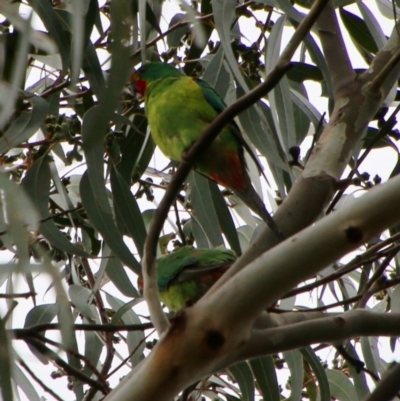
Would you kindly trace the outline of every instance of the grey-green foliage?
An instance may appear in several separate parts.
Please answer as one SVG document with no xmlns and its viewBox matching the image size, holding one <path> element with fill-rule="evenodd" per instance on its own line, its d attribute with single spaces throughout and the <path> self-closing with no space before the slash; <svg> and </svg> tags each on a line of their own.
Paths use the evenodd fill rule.
<svg viewBox="0 0 400 401">
<path fill-rule="evenodd" d="M 125 374 L 125 370 L 117 370 L 109 382 L 108 372 L 120 363 L 131 368 L 145 358 L 146 334 L 140 324 L 146 322 L 137 308 L 141 301 L 136 285 L 148 227 L 176 165 L 159 158 L 151 159 L 156 149 L 148 132 L 143 104 L 132 95 L 128 81 L 131 68 L 140 65 L 141 58 L 175 63 L 187 73 L 207 79 L 228 104 L 260 84 L 275 64 L 284 44 L 305 14 L 287 0 L 263 0 L 238 6 L 237 1 L 205 0 L 184 6 L 171 16 L 172 3 L 141 0 L 99 2 L 95 0 L 53 1 L 28 0 L 27 4 L 7 1 L 0 5 L 0 165 L 0 284 L 8 299 L 0 299 L 1 397 L 11 401 L 13 391 L 21 391 L 31 400 L 38 400 L 47 390 L 32 379 L 35 369 L 28 370 L 30 358 L 12 352 L 16 341 L 24 341 L 47 370 L 40 380 L 61 398 L 81 400 L 89 389 L 88 399 L 98 399 Z M 312 143 L 309 136 L 326 124 L 329 114 L 317 101 L 320 93 L 329 108 L 333 94 L 330 73 L 318 41 L 310 34 L 306 38 L 292 67 L 270 94 L 240 113 L 238 120 L 246 138 L 269 173 L 273 190 L 263 196 L 270 208 L 285 198 L 301 170 Z M 207 397 L 213 394 L 221 400 L 252 400 L 258 397 L 274 401 L 290 395 L 291 399 L 354 400 L 370 392 L 365 377 L 336 357 L 334 369 L 325 369 L 333 355 L 314 350 L 311 345 L 307 348 L 239 363 L 229 368 L 228 379 L 222 372 L 203 382 L 201 389 Z M 228 192 L 193 172 L 179 193 L 160 241 L 160 254 L 181 243 L 194 243 L 202 247 L 229 246 L 239 253 L 247 248 L 259 220 L 230 200 Z M 358 9 L 340 8 L 338 14 L 355 48 L 368 65 L 386 41 L 380 17 L 365 3 L 357 2 Z M 319 305 L 328 304 L 331 293 L 340 302 L 362 292 L 380 262 L 375 257 L 363 270 L 343 279 L 338 287 L 333 281 L 320 287 Z M 360 148 L 385 148 L 398 156 L 396 144 L 398 133 L 392 129 L 383 137 L 373 122 Z M 386 368 L 375 339 L 363 339 L 357 354 L 376 375 Z M 72 323 L 131 325 L 131 331 L 78 331 Z M 383 295 L 381 309 L 398 311 L 399 288 Z M 62 323 L 60 344 L 51 344 L 60 354 L 50 352 L 46 339 L 57 322 Z M 356 185 L 366 189 L 377 182 L 358 170 Z M 378 1 L 378 10 L 391 17 L 389 2 Z M 288 367 L 290 378 L 286 384 L 277 367 Z M 388 119 L 383 108 L 377 118 L 379 129 Z M 400 162 L 387 168 L 387 176 L 397 174 Z M 69 376 L 71 392 L 67 392 L 67 380 L 51 379 L 50 373 L 55 377 Z M 254 182 L 264 181 L 255 170 L 250 173 Z M 301 147 L 301 158 L 293 157 L 295 147 Z M 395 277 L 399 262 L 395 259 L 395 267 L 388 273 Z M 29 292 L 26 300 L 17 297 L 20 292 Z M 392 352 L 396 351 L 397 342 L 394 337 L 391 342 Z M 36 325 L 45 325 L 41 332 L 32 331 Z M 348 344 L 352 355 L 357 355 L 353 344 Z M 337 8 L 352 1 L 337 1 Z M 398 88 L 393 88 L 392 99 L 397 98 Z M 13 293 L 22 306 L 13 302 Z"/>
</svg>

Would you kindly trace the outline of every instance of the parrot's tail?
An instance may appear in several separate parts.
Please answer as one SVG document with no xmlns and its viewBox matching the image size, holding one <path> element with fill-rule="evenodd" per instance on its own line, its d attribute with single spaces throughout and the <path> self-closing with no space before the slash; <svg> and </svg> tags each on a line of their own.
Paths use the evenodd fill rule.
<svg viewBox="0 0 400 401">
<path fill-rule="evenodd" d="M 252 185 L 250 184 L 245 191 L 234 191 L 237 196 L 255 213 L 265 222 L 278 238 L 280 242 L 285 238 L 275 221 L 271 215 L 267 210 L 263 202 L 258 194 Z"/>
</svg>

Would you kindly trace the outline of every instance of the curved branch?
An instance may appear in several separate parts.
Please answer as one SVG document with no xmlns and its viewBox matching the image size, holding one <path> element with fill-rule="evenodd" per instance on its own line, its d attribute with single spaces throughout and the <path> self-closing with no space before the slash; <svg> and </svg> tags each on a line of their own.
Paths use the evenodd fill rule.
<svg viewBox="0 0 400 401">
<path fill-rule="evenodd" d="M 312 319 L 298 323 L 281 327 L 254 331 L 245 347 L 236 353 L 228 355 L 215 366 L 213 372 L 221 368 L 245 359 L 249 359 L 263 355 L 276 353 L 299 348 L 312 344 L 325 343 L 338 343 L 355 337 L 366 336 L 400 336 L 400 313 L 394 314 L 385 314 L 362 309 L 346 312 L 340 315 L 328 316 L 318 319 Z"/>
</svg>

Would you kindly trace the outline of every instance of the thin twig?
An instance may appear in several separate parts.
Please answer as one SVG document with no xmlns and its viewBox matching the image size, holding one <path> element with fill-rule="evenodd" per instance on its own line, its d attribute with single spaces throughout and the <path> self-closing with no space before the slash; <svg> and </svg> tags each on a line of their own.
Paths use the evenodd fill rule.
<svg viewBox="0 0 400 401">
<path fill-rule="evenodd" d="M 174 207 L 175 216 L 176 220 L 176 224 L 178 228 L 178 230 L 182 244 L 185 245 L 186 245 L 186 239 L 183 230 L 179 214 L 177 206 L 177 202 L 175 201 L 173 205 Z"/>
<path fill-rule="evenodd" d="M 373 288 L 374 284 L 378 284 L 378 280 L 382 278 L 383 273 L 389 264 L 398 252 L 398 248 L 390 252 L 388 256 L 384 259 L 380 265 L 376 270 L 372 276 L 365 285 L 363 297 L 356 303 L 355 308 L 364 308 L 370 296 L 369 290 Z"/>
<path fill-rule="evenodd" d="M 106 356 L 100 374 L 102 378 L 106 376 L 111 367 L 112 362 L 114 355 L 113 339 L 111 333 L 104 333 L 104 339 L 106 347 Z M 95 294 L 96 304 L 97 304 L 100 315 L 101 322 L 106 326 L 109 322 L 102 298 L 100 292 L 97 290 Z M 87 259 L 82 258 L 82 265 L 85 271 L 91 289 L 95 288 L 95 279 L 91 270 Z M 87 400 L 91 400 L 94 396 L 97 390 L 93 386 L 89 391 L 86 397 Z"/>
<path fill-rule="evenodd" d="M 96 375 L 103 386 L 108 388 L 108 385 L 104 378 L 94 365 L 83 355 L 71 349 L 66 348 L 63 344 L 61 344 L 58 342 L 41 335 L 42 334 L 35 333 L 33 337 L 39 341 L 52 345 L 79 359 Z"/>
<path fill-rule="evenodd" d="M 142 331 L 153 328 L 153 325 L 150 323 L 145 323 L 141 324 L 119 325 L 113 325 L 109 324 L 105 325 L 99 324 L 74 324 L 73 327 L 74 330 L 106 332 L 112 333 L 122 331 Z M 13 337 L 14 338 L 23 340 L 27 337 L 32 336 L 33 334 L 49 330 L 61 330 L 60 324 L 56 323 L 47 323 L 33 326 L 28 328 L 18 329 L 13 329 L 9 330 Z"/>
<path fill-rule="evenodd" d="M 354 167 L 353 167 L 345 180 L 350 180 L 363 162 L 371 151 L 376 143 L 381 139 L 387 135 L 393 129 L 397 122 L 396 116 L 400 110 L 400 103 L 390 116 L 388 120 L 382 125 L 377 134 L 373 139 L 366 149 L 365 149 L 363 153 L 355 163 Z M 334 198 L 327 209 L 326 214 L 329 214 L 337 203 L 346 190 L 342 189 L 342 190 L 338 191 Z"/>
<path fill-rule="evenodd" d="M 381 253 L 370 256 L 371 254 L 370 250 L 372 247 L 365 252 L 364 254 L 356 256 L 354 259 L 345 265 L 341 266 L 338 270 L 328 276 L 309 284 L 294 289 L 290 291 L 282 297 L 282 299 L 291 297 L 292 296 L 312 290 L 322 285 L 330 282 L 337 279 L 367 263 L 373 262 L 383 257 L 386 252 L 397 252 L 400 248 L 400 243 L 386 250 L 381 252 Z M 381 243 L 375 245 L 381 245 Z"/>
<path fill-rule="evenodd" d="M 28 292 L 24 293 L 14 293 L 0 294 L 0 298 L 5 299 L 22 298 L 28 298 L 37 295 L 36 293 L 31 292 Z"/>
<path fill-rule="evenodd" d="M 146 49 L 152 46 L 165 37 L 175 30 L 188 25 L 213 19 L 214 15 L 215 14 L 211 13 L 196 18 L 192 20 L 182 21 L 175 24 L 167 30 L 145 44 Z M 238 5 L 235 9 L 238 10 L 245 9 L 255 3 L 253 1 L 248 1 Z M 136 52 L 131 55 L 131 59 L 135 59 L 136 57 L 140 56 L 141 52 L 141 47 Z"/>
<path fill-rule="evenodd" d="M 40 386 L 45 392 L 49 393 L 52 397 L 58 401 L 62 401 L 64 400 L 60 397 L 51 389 L 43 383 L 43 381 L 38 378 L 35 374 L 24 361 L 20 358 L 18 358 L 18 362 L 28 373 Z"/>
<path fill-rule="evenodd" d="M 59 355 L 36 339 L 32 338 L 26 338 L 25 341 L 30 345 L 35 348 L 41 353 L 52 359 L 55 363 L 65 370 L 68 374 L 88 385 L 95 388 L 100 391 L 104 394 L 107 394 L 107 390 L 96 381 L 88 377 L 79 370 L 73 367 L 68 363 L 58 356 Z"/>
<path fill-rule="evenodd" d="M 131 357 L 148 337 L 154 334 L 155 330 L 152 331 L 152 332 L 148 334 L 145 338 L 141 340 L 132 352 L 124 359 L 122 361 L 120 364 L 107 374 L 107 378 L 111 377 L 114 374 L 121 368 L 126 364 Z"/>
</svg>

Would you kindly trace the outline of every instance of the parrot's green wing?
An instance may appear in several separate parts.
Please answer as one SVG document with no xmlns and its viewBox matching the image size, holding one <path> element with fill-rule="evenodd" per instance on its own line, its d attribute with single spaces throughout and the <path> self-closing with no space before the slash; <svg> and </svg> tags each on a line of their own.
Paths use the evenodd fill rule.
<svg viewBox="0 0 400 401">
<path fill-rule="evenodd" d="M 186 268 L 197 263 L 198 259 L 192 255 L 193 247 L 188 246 L 184 246 L 169 254 L 158 259 L 157 262 L 157 273 L 158 285 L 159 291 L 165 291 L 170 285 L 173 280 Z"/>
<path fill-rule="evenodd" d="M 201 87 L 205 98 L 208 103 L 219 113 L 228 107 L 223 100 L 215 90 L 212 86 L 205 81 L 201 79 L 196 79 L 197 84 Z M 263 172 L 263 169 L 259 161 L 254 154 L 252 150 L 248 144 L 243 137 L 239 128 L 233 119 L 229 126 L 232 132 L 239 142 L 249 154 L 257 167 L 259 171 L 267 181 L 267 180 Z"/>
<path fill-rule="evenodd" d="M 188 246 L 184 246 L 169 254 L 157 260 L 158 286 L 160 291 L 165 291 L 169 286 L 197 279 L 203 274 L 211 273 L 212 271 L 229 267 L 236 259 L 236 255 L 233 251 L 224 248 L 206 249 L 198 249 Z"/>
<path fill-rule="evenodd" d="M 220 270 L 217 276 L 221 275 L 227 268 L 231 266 L 236 259 L 236 255 L 234 251 L 223 248 L 216 248 L 214 249 L 197 249 L 193 250 L 192 260 L 197 259 L 195 263 L 188 264 L 175 279 L 171 280 L 171 284 L 181 283 L 193 280 L 197 280 L 207 276 L 210 277 L 216 270 Z"/>
<path fill-rule="evenodd" d="M 172 311 L 176 312 L 186 306 L 192 305 L 205 294 L 208 290 L 223 274 L 235 260 L 236 256 L 234 252 L 223 248 L 209 249 L 196 249 L 192 247 L 185 246 L 180 248 L 174 252 L 157 260 L 158 280 L 158 285 L 162 302 Z"/>
<path fill-rule="evenodd" d="M 212 86 L 205 81 L 201 79 L 194 79 L 197 83 L 202 89 L 205 98 L 210 105 L 219 113 L 221 113 L 225 108 L 226 110 L 227 106 L 223 100 L 215 90 Z"/>
</svg>

